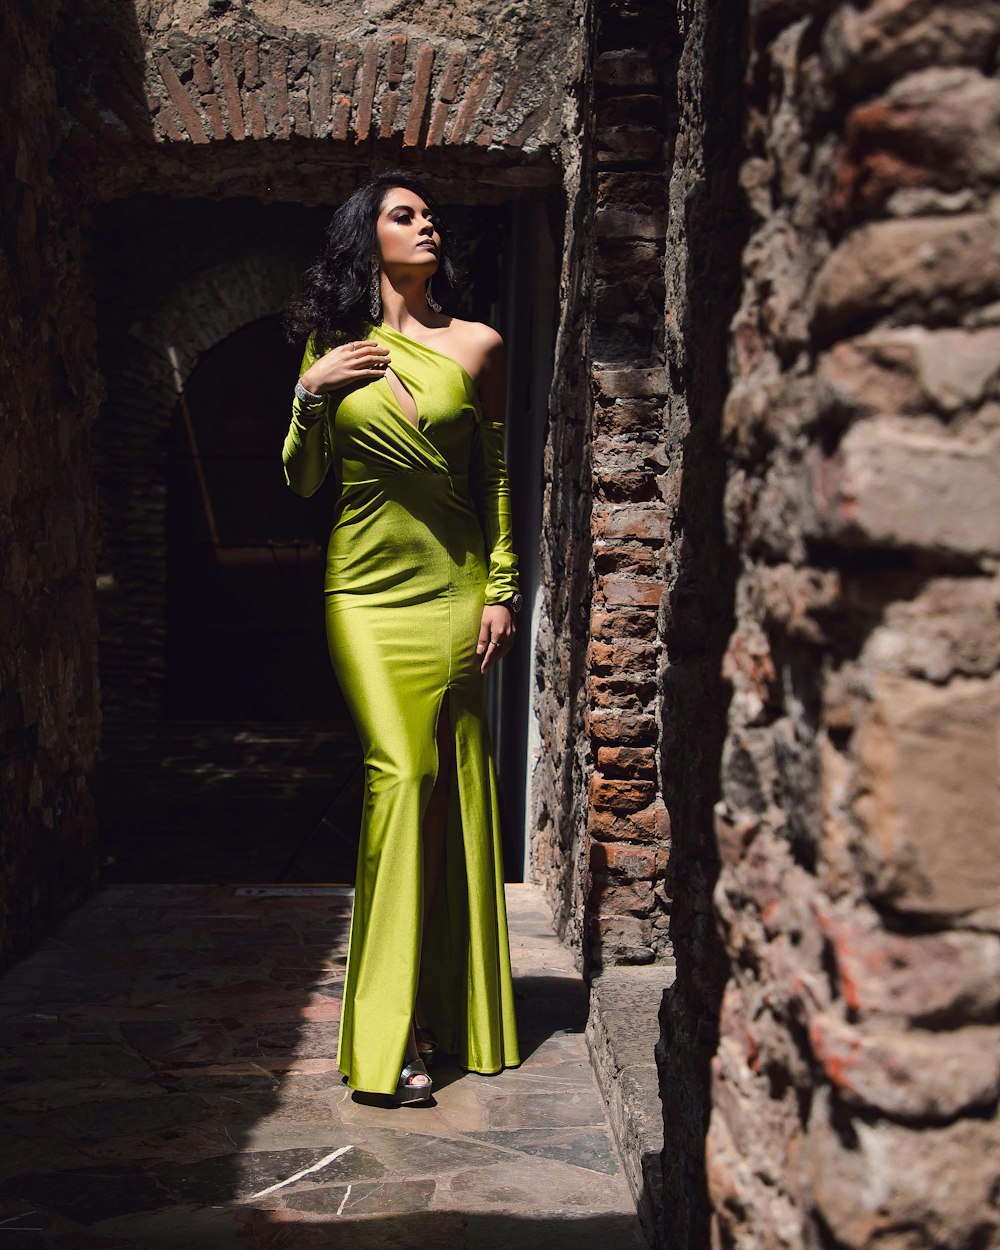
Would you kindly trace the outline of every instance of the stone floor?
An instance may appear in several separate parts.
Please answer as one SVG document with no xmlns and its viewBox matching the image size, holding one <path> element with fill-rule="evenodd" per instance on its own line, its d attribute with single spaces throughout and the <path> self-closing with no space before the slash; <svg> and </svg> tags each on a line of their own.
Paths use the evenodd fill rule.
<svg viewBox="0 0 1000 1250">
<path fill-rule="evenodd" d="M 645 1245 L 588 1058 L 585 1038 L 587 991 L 555 936 L 540 891 L 526 884 L 507 887 L 522 1064 L 489 1078 L 436 1064 L 433 1105 L 392 1108 L 357 1100 L 343 1083 L 334 1061 L 351 893 L 312 887 L 269 894 L 256 887 L 112 885 L 70 916 L 49 942 L 0 980 L 0 1038 L 5 1095 L 0 1113 L 0 1250 L 164 1250 L 442 1249 L 607 1250 Z"/>
</svg>

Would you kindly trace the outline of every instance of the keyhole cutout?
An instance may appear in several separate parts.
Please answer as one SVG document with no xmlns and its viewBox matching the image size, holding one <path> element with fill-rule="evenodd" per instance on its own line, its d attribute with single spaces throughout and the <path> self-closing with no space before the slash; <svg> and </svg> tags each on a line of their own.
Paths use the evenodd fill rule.
<svg viewBox="0 0 1000 1250">
<path fill-rule="evenodd" d="M 418 428 L 419 416 L 415 401 L 405 385 L 394 371 L 387 367 L 385 373 L 385 377 L 391 388 L 404 415 L 415 428 Z"/>
</svg>

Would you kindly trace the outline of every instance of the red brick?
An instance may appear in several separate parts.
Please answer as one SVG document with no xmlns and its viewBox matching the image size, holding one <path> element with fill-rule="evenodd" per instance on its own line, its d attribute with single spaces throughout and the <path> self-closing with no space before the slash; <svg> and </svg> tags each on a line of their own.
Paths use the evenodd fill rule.
<svg viewBox="0 0 1000 1250">
<path fill-rule="evenodd" d="M 613 86 L 629 87 L 655 84 L 657 80 L 656 72 L 651 57 L 647 52 L 631 51 L 612 51 L 601 53 L 594 60 L 594 77 L 596 82 Z"/>
<path fill-rule="evenodd" d="M 433 107 L 425 141 L 425 147 L 433 147 L 442 145 L 445 125 L 450 112 L 450 106 L 446 101 L 436 100 Z"/>
<path fill-rule="evenodd" d="M 588 701 L 592 706 L 615 708 L 630 712 L 643 711 L 656 697 L 656 683 L 652 676 L 644 678 L 629 674 L 603 677 L 591 675 L 588 679 L 586 688 Z"/>
<path fill-rule="evenodd" d="M 455 144 L 464 142 L 467 137 L 473 121 L 487 90 L 493 71 L 496 60 L 496 53 L 491 49 L 487 49 L 480 63 L 480 67 L 469 86 L 449 135 L 449 142 Z"/>
<path fill-rule="evenodd" d="M 655 752 L 653 748 L 607 747 L 603 746 L 598 748 L 597 755 L 598 768 L 607 777 L 655 779 Z"/>
<path fill-rule="evenodd" d="M 390 46 L 387 60 L 386 77 L 390 86 L 397 86 L 404 76 L 406 57 L 407 37 L 404 33 L 391 35 Z"/>
<path fill-rule="evenodd" d="M 353 96 L 360 55 L 360 47 L 355 41 L 348 41 L 341 46 L 340 52 L 341 76 L 339 85 L 342 93 Z"/>
<path fill-rule="evenodd" d="M 636 126 L 610 126 L 599 128 L 596 133 L 596 158 L 599 163 L 611 163 L 619 161 L 637 161 L 654 167 L 664 162 L 664 136 L 659 128 Z"/>
<path fill-rule="evenodd" d="M 209 122 L 214 139 L 220 140 L 226 137 L 226 129 L 218 99 L 215 93 L 215 85 L 211 69 L 208 65 L 203 47 L 197 43 L 193 49 L 193 76 L 196 87 L 201 94 L 201 102 Z"/>
<path fill-rule="evenodd" d="M 657 852 L 648 847 L 636 847 L 622 842 L 608 843 L 593 841 L 590 846 L 590 865 L 593 872 L 607 871 L 634 880 L 651 879 L 654 875 Z"/>
<path fill-rule="evenodd" d="M 585 717 L 588 735 L 594 740 L 613 744 L 624 743 L 636 745 L 650 744 L 656 741 L 657 731 L 655 718 L 651 715 L 625 713 L 589 708 Z"/>
<path fill-rule="evenodd" d="M 638 639 L 625 638 L 608 643 L 593 641 L 589 644 L 588 661 L 594 671 L 606 673 L 626 673 L 636 676 L 651 675 L 655 670 L 658 653 L 658 647 Z"/>
<path fill-rule="evenodd" d="M 608 538 L 628 538 L 666 540 L 671 536 L 672 516 L 666 508 L 655 505 L 641 506 L 615 505 L 606 511 L 594 514 L 593 527 L 594 536 Z"/>
<path fill-rule="evenodd" d="M 435 53 L 432 45 L 426 44 L 419 49 L 417 56 L 414 82 L 403 139 L 404 148 L 418 146 L 430 86 L 433 63 Z"/>
<path fill-rule="evenodd" d="M 180 81 L 172 64 L 166 55 L 160 55 L 156 60 L 165 87 L 181 121 L 193 143 L 204 144 L 210 142 L 194 104 L 187 90 Z"/>
<path fill-rule="evenodd" d="M 228 128 L 231 136 L 238 141 L 244 140 L 246 134 L 237 76 L 233 59 L 233 46 L 230 40 L 220 39 L 218 46 L 219 56 L 220 75 L 222 82 L 222 92 L 228 118 Z"/>
<path fill-rule="evenodd" d="M 312 68 L 309 98 L 311 121 L 311 132 L 314 137 L 325 137 L 328 132 L 327 128 L 330 123 L 333 85 L 333 68 L 335 53 L 335 44 L 328 40 L 322 40 Z"/>
<path fill-rule="evenodd" d="M 615 916 L 623 914 L 648 915 L 653 906 L 653 884 L 647 880 L 630 880 L 618 879 L 599 873 L 592 876 L 590 901 L 590 911 L 599 915 L 611 915 Z"/>
<path fill-rule="evenodd" d="M 605 778 L 596 773 L 591 776 L 589 790 L 589 801 L 594 807 L 610 809 L 619 812 L 633 812 L 648 806 L 655 796 L 655 787 L 652 781 L 629 781 Z"/>
<path fill-rule="evenodd" d="M 599 368 L 594 369 L 592 375 L 595 391 L 597 395 L 607 401 L 612 401 L 619 398 L 640 398 L 657 397 L 665 399 L 668 393 L 666 374 L 663 368 Z"/>
<path fill-rule="evenodd" d="M 658 605 L 665 591 L 665 583 L 658 581 L 619 576 L 608 576 L 598 580 L 595 590 L 595 599 L 614 604 L 622 603 L 652 606 Z"/>
<path fill-rule="evenodd" d="M 348 132 L 352 101 L 350 96 L 340 95 L 334 105 L 331 129 L 331 138 L 345 140 Z"/>
<path fill-rule="evenodd" d="M 389 138 L 393 135 L 399 96 L 399 91 L 390 90 L 385 92 L 381 98 L 379 136 L 381 138 Z"/>
<path fill-rule="evenodd" d="M 593 639 L 611 643 L 621 637 L 655 641 L 657 637 L 656 613 L 647 607 L 626 605 L 622 606 L 611 606 L 593 603 L 590 620 L 590 632 Z"/>
<path fill-rule="evenodd" d="M 614 403 L 595 406 L 593 414 L 594 433 L 599 436 L 612 436 L 626 434 L 642 434 L 659 431 L 662 427 L 664 411 L 662 401 L 654 400 L 621 400 Z"/>
<path fill-rule="evenodd" d="M 251 135 L 254 139 L 265 139 L 268 130 L 266 119 L 258 88 L 261 83 L 259 49 L 256 43 L 248 40 L 242 43 L 244 70 L 245 116 Z"/>
<path fill-rule="evenodd" d="M 450 103 L 454 102 L 459 92 L 465 61 L 465 52 L 457 51 L 451 55 L 437 95 L 438 100 Z"/>
<path fill-rule="evenodd" d="M 652 806 L 629 812 L 623 812 L 591 805 L 587 814 L 587 831 L 591 838 L 602 841 L 619 841 L 631 844 L 653 844 L 657 843 L 656 808 Z"/>
<path fill-rule="evenodd" d="M 378 68 L 379 47 L 376 38 L 366 40 L 362 61 L 361 80 L 358 97 L 358 108 L 355 123 L 355 131 L 359 142 L 368 138 L 371 127 L 372 114 Z"/>
</svg>

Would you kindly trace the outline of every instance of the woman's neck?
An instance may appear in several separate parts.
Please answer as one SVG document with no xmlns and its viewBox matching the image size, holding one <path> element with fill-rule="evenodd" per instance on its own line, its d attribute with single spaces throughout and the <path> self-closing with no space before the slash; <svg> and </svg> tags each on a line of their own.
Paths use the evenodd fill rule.
<svg viewBox="0 0 1000 1250">
<path fill-rule="evenodd" d="M 431 311 L 426 301 L 424 279 L 419 277 L 404 284 L 393 285 L 387 276 L 383 275 L 382 286 L 382 323 L 402 333 L 408 333 L 407 326 L 411 324 L 417 324 L 426 328 L 434 328 L 441 324 L 436 314 Z"/>
</svg>

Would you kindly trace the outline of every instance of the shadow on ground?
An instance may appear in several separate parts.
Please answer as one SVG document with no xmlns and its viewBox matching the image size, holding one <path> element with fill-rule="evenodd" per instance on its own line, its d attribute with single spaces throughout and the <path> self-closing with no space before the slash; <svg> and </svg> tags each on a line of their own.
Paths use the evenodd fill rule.
<svg viewBox="0 0 1000 1250">
<path fill-rule="evenodd" d="M 271 895 L 220 887 L 111 886 L 75 912 L 43 947 L 0 980 L 0 1039 L 7 1096 L 0 1117 L 4 1161 L 0 1192 L 0 1245 L 11 1250 L 168 1250 L 276 1250 L 280 1247 L 520 1247 L 642 1247 L 644 1243 L 589 1062 L 584 1036 L 588 992 L 554 935 L 547 910 L 535 886 L 507 886 L 522 1064 L 490 1077 L 439 1064 L 431 1106 L 382 1108 L 354 1100 L 336 1068 L 335 1054 L 351 901 L 349 890 Z"/>
</svg>

